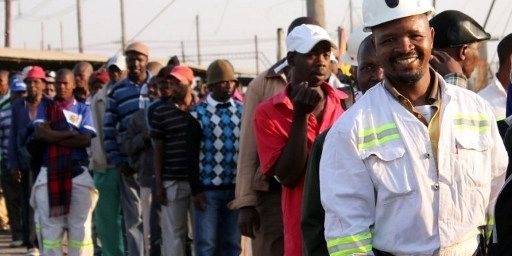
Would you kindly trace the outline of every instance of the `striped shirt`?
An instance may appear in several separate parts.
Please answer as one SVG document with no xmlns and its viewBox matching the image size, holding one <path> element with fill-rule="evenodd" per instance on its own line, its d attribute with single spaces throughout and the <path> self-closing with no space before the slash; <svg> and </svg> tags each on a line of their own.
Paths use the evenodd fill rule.
<svg viewBox="0 0 512 256">
<path fill-rule="evenodd" d="M 199 187 L 199 151 L 201 136 L 201 129 L 199 123 L 187 112 L 183 111 L 172 104 L 165 103 L 160 105 L 154 110 L 151 122 L 150 134 L 153 139 L 163 141 L 164 147 L 164 154 L 163 167 L 161 171 L 161 176 L 162 180 L 171 180 L 190 179 L 192 188 L 194 190 Z"/>
<path fill-rule="evenodd" d="M 1 149 L 0 156 L 0 161 L 7 161 L 7 153 L 9 133 L 11 121 L 10 98 L 10 91 L 6 95 L 0 96 L 0 145 Z"/>
<path fill-rule="evenodd" d="M 146 71 L 147 75 L 146 81 L 140 85 L 134 83 L 127 78 L 118 82 L 107 95 L 106 109 L 103 126 L 105 151 L 106 151 L 108 158 L 115 166 L 120 166 L 128 163 L 128 159 L 126 155 L 120 152 L 120 144 L 126 131 L 127 125 L 132 115 L 139 110 L 139 104 L 141 99 L 140 94 L 140 90 L 151 78 L 151 74 Z"/>
</svg>

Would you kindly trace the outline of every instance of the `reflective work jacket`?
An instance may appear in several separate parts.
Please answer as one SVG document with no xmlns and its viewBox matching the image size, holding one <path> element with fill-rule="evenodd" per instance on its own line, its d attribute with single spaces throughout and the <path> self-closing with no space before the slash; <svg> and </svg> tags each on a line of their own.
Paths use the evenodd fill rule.
<svg viewBox="0 0 512 256">
<path fill-rule="evenodd" d="M 492 222 L 493 206 L 504 180 L 508 157 L 498 132 L 493 111 L 483 99 L 469 91 L 447 83 L 440 77 L 441 106 L 439 114 L 440 129 L 437 164 L 434 156 L 427 127 L 398 102 L 380 83 L 370 90 L 338 120 L 327 135 L 320 165 L 320 184 L 322 205 L 326 211 L 325 224 L 325 235 L 330 255 L 372 255 L 372 248 L 398 255 L 471 255 L 477 249 L 479 234 L 488 221 Z"/>
</svg>

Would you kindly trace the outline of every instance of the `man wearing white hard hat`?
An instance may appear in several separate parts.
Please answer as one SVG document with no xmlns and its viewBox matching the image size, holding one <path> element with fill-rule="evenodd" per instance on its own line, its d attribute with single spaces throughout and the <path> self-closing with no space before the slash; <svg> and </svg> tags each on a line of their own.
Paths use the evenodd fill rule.
<svg viewBox="0 0 512 256">
<path fill-rule="evenodd" d="M 291 80 L 283 91 L 258 105 L 254 117 L 254 128 L 256 139 L 257 150 L 260 162 L 260 171 L 264 174 L 279 181 L 282 187 L 282 205 L 284 232 L 285 256 L 291 256 L 302 255 L 302 234 L 300 225 L 302 198 L 306 165 L 310 149 L 316 136 L 331 126 L 344 111 L 340 102 L 348 96 L 344 93 L 335 89 L 324 81 L 329 77 L 331 47 L 335 48 L 335 44 L 324 29 L 315 25 L 302 25 L 293 29 L 288 35 L 286 41 L 288 51 L 287 60 L 292 69 Z"/>
<path fill-rule="evenodd" d="M 484 227 L 493 222 L 493 206 L 504 180 L 507 163 L 507 154 L 500 138 L 492 110 L 485 101 L 472 92 L 447 83 L 429 65 L 433 43 L 434 30 L 429 27 L 428 18 L 434 11 L 430 0 L 364 0 L 363 5 L 364 22 L 366 29 L 372 31 L 377 58 L 384 71 L 384 80 L 367 91 L 336 123 L 327 135 L 320 165 L 320 184 L 322 204 L 326 211 L 325 232 L 329 254 L 334 255 L 482 255 Z"/>
<path fill-rule="evenodd" d="M 102 245 L 102 252 L 106 255 L 123 255 L 125 250 L 123 244 L 120 208 L 120 194 L 119 190 L 120 182 L 120 173 L 116 170 L 114 166 L 107 161 L 103 135 L 103 123 L 108 93 L 114 85 L 123 78 L 126 68 L 126 63 L 123 56 L 119 54 L 110 58 L 105 65 L 109 75 L 109 83 L 98 91 L 91 99 L 91 110 L 95 128 L 98 135 L 91 140 L 91 156 L 89 168 L 94 171 L 94 183 L 99 192 L 99 196 L 95 211 L 94 220 L 96 224 L 96 230 Z"/>
</svg>

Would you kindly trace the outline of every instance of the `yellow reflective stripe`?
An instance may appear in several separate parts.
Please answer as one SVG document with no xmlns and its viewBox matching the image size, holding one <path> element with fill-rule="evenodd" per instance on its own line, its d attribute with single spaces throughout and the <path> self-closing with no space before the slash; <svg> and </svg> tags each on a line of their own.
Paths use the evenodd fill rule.
<svg viewBox="0 0 512 256">
<path fill-rule="evenodd" d="M 486 115 L 467 114 L 456 114 L 455 116 L 454 114 L 454 119 L 465 119 L 481 121 L 488 120 L 488 116 Z"/>
<path fill-rule="evenodd" d="M 385 124 L 376 128 L 365 129 L 362 131 L 358 133 L 359 137 L 364 137 L 369 135 L 372 134 L 380 133 L 381 132 L 389 129 L 396 128 L 396 124 L 394 123 L 387 123 L 389 124 Z"/>
<path fill-rule="evenodd" d="M 400 135 L 398 134 L 393 134 L 386 136 L 379 139 L 379 138 L 373 140 L 366 143 L 359 144 L 358 147 L 361 149 L 365 149 L 370 148 L 374 146 L 384 144 L 389 141 L 395 140 L 400 138 Z"/>
<path fill-rule="evenodd" d="M 346 256 L 351 255 L 357 253 L 367 253 L 372 251 L 372 244 L 364 246 L 348 249 L 332 253 L 328 254 L 331 256 Z"/>
<path fill-rule="evenodd" d="M 490 126 L 483 126 L 479 127 L 466 125 L 455 125 L 454 128 L 458 130 L 463 130 L 465 129 L 470 130 L 477 131 L 481 132 L 490 130 Z"/>
<path fill-rule="evenodd" d="M 491 237 L 494 226 L 495 223 L 493 218 L 491 218 L 487 220 L 487 222 L 485 230 L 485 237 L 487 240 Z"/>
<path fill-rule="evenodd" d="M 87 247 L 92 247 L 93 245 L 93 241 L 91 239 L 83 241 L 81 241 L 70 239 L 69 242 L 69 247 L 73 248 L 78 249 L 78 250 L 83 249 Z"/>
<path fill-rule="evenodd" d="M 47 240 L 43 239 L 43 247 L 50 250 L 55 249 L 62 247 L 62 239 L 51 240 Z"/>
<path fill-rule="evenodd" d="M 372 233 L 370 232 L 366 232 L 364 233 L 360 233 L 355 235 L 343 237 L 341 237 L 327 241 L 327 247 L 332 247 L 338 245 L 345 244 L 349 244 L 362 241 L 371 239 L 372 237 Z"/>
</svg>

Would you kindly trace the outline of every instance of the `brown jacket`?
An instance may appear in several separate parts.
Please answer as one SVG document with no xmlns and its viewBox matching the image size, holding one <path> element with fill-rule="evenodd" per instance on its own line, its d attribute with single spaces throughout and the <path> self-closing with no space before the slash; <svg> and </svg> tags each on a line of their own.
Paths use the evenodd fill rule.
<svg viewBox="0 0 512 256">
<path fill-rule="evenodd" d="M 281 60 L 268 70 L 262 73 L 250 82 L 244 98 L 244 108 L 240 139 L 238 164 L 236 181 L 235 198 L 228 206 L 232 209 L 237 209 L 247 206 L 256 206 L 258 198 L 257 191 L 268 191 L 269 187 L 268 178 L 259 171 L 259 159 L 257 153 L 256 143 L 253 125 L 253 118 L 255 110 L 258 104 L 282 91 L 285 87 L 287 83 L 286 77 L 283 73 L 276 74 L 273 69 L 282 63 Z"/>
</svg>

